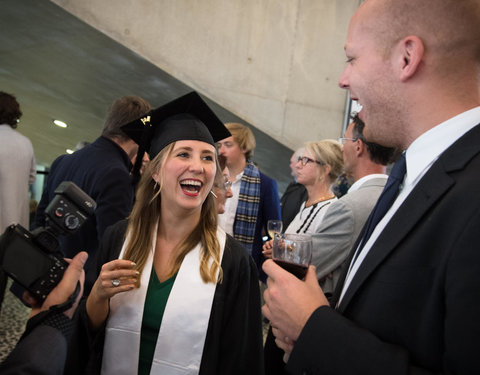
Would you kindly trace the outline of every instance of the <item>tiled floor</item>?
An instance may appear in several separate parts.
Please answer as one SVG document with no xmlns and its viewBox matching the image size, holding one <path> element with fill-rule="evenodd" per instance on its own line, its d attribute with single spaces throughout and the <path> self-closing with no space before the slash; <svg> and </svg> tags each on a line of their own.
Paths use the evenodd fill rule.
<svg viewBox="0 0 480 375">
<path fill-rule="evenodd" d="M 20 338 L 25 328 L 25 325 L 31 310 L 22 304 L 9 290 L 11 284 L 11 280 L 8 281 L 4 299 L 0 313 L 0 362 L 4 360 L 14 347 Z"/>
</svg>

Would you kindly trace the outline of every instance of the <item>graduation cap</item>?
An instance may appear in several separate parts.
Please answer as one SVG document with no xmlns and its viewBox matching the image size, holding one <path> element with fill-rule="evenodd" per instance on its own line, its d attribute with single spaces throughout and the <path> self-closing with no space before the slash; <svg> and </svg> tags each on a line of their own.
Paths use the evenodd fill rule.
<svg viewBox="0 0 480 375">
<path fill-rule="evenodd" d="M 144 151 L 148 152 L 151 160 L 166 146 L 173 142 L 181 140 L 196 140 L 205 142 L 215 146 L 215 143 L 232 135 L 220 120 L 208 106 L 198 93 L 192 92 L 151 111 L 142 117 L 127 124 L 122 126 L 122 130 L 139 145 L 139 153 L 140 157 L 137 156 L 137 161 L 142 158 Z"/>
</svg>

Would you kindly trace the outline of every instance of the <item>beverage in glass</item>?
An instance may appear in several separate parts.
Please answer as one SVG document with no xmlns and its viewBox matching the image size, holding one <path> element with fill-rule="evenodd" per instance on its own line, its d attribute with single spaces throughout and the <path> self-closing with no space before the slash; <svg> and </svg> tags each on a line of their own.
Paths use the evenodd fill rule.
<svg viewBox="0 0 480 375">
<path fill-rule="evenodd" d="M 276 233 L 280 234 L 282 232 L 283 224 L 281 220 L 268 220 L 267 224 L 267 228 L 268 234 L 271 239 L 273 239 L 275 234 Z"/>
<path fill-rule="evenodd" d="M 293 274 L 298 278 L 302 280 L 304 279 L 309 265 L 310 265 L 312 254 L 312 244 L 311 235 L 305 234 L 277 234 L 274 236 L 273 247 L 273 260 L 284 269 Z"/>
</svg>

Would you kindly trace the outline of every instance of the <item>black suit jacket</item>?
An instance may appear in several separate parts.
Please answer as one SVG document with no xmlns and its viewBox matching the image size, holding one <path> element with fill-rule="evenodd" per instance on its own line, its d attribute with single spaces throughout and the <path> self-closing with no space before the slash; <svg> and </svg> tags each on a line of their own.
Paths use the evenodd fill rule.
<svg viewBox="0 0 480 375">
<path fill-rule="evenodd" d="M 480 362 L 477 357 L 480 334 L 480 246 L 477 239 L 480 229 L 480 125 L 477 125 L 445 151 L 426 173 L 395 214 L 370 250 L 352 281 L 337 311 L 327 307 L 317 309 L 307 323 L 296 344 L 288 365 L 289 370 L 296 374 L 422 374 L 433 373 L 480 374 Z"/>
</svg>

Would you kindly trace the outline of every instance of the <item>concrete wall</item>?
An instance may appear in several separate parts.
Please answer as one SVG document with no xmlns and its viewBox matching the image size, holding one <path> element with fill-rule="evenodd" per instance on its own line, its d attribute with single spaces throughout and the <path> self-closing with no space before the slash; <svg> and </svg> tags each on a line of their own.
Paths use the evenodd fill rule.
<svg viewBox="0 0 480 375">
<path fill-rule="evenodd" d="M 297 148 L 306 141 L 340 137 L 342 130 L 347 92 L 338 88 L 337 81 L 343 69 L 345 58 L 343 50 L 349 19 L 359 4 L 358 0 L 136 0 L 51 0 L 71 13 L 139 54 L 170 74 L 186 83 L 290 148 Z"/>
</svg>

